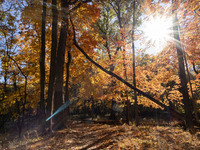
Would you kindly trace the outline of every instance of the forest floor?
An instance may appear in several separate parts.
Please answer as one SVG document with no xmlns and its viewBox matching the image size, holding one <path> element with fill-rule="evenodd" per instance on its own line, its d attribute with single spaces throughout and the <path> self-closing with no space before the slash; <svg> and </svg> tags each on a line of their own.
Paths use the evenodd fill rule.
<svg viewBox="0 0 200 150">
<path fill-rule="evenodd" d="M 41 150 L 45 149 L 66 150 L 73 150 L 112 149 L 112 150 L 119 149 L 136 149 L 141 150 L 148 149 L 179 150 L 193 150 L 200 150 L 200 140 L 199 138 L 200 132 L 193 136 L 187 131 L 184 132 L 180 127 L 166 126 L 159 126 L 151 124 L 144 124 L 141 126 L 137 127 L 134 125 L 129 125 L 129 126 L 125 124 L 121 125 L 114 125 L 91 123 L 84 123 L 80 121 L 72 121 L 67 123 L 67 124 L 62 130 L 53 132 L 52 134 L 45 135 L 40 137 L 35 129 L 24 132 L 22 138 L 16 138 L 13 135 L 17 133 L 15 132 L 3 136 L 8 141 L 1 147 L 0 145 L 0 149 L 11 150 Z"/>
</svg>

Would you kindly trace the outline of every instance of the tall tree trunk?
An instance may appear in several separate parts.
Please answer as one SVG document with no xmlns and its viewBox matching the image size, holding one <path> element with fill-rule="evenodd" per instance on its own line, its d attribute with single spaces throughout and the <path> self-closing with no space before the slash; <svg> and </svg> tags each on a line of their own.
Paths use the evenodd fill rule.
<svg viewBox="0 0 200 150">
<path fill-rule="evenodd" d="M 185 114 L 186 125 L 188 126 L 191 133 L 194 134 L 195 132 L 195 130 L 192 117 L 191 104 L 189 98 L 186 80 L 185 70 L 183 56 L 183 52 L 181 48 L 179 33 L 178 24 L 178 20 L 176 11 L 176 7 L 175 5 L 172 11 L 173 15 L 174 15 L 173 20 L 173 32 L 176 46 L 178 58 L 179 68 L 179 75 L 181 82 L 181 86 L 183 97 L 183 102 L 184 106 Z"/>
<path fill-rule="evenodd" d="M 70 48 L 68 51 L 68 62 L 66 64 L 66 73 L 67 71 L 66 80 L 65 95 L 65 101 L 66 103 L 69 99 L 69 74 L 70 76 L 69 69 L 71 61 L 71 59 Z M 65 113 L 66 111 L 65 115 L 68 116 L 70 111 L 68 110 L 70 110 L 69 107 L 71 106 L 69 106 L 67 107 Z"/>
<path fill-rule="evenodd" d="M 63 92 L 63 74 L 64 70 L 65 52 L 68 29 L 68 19 L 69 15 L 67 11 L 68 11 L 68 1 L 62 0 L 61 0 L 62 16 L 62 20 L 60 34 L 59 43 L 57 52 L 56 67 L 55 85 L 55 90 L 54 99 L 55 97 L 54 104 L 54 108 L 55 112 L 62 104 L 63 106 L 64 101 Z M 54 122 L 54 130 L 60 130 L 63 125 L 63 113 L 60 113 L 56 115 Z"/>
<path fill-rule="evenodd" d="M 48 91 L 47 108 L 47 118 L 51 116 L 53 113 L 53 104 L 54 94 L 55 80 L 55 76 L 56 58 L 57 42 L 57 29 L 58 15 L 57 4 L 57 0 L 52 0 L 52 10 L 53 14 L 52 27 L 52 37 L 51 54 L 50 71 L 49 84 Z M 47 124 L 47 128 L 48 126 L 51 131 L 52 129 L 52 119 L 50 119 Z"/>
<path fill-rule="evenodd" d="M 40 89 L 41 87 L 40 94 L 40 103 L 41 115 L 39 116 L 41 116 L 40 120 L 41 118 L 42 128 L 42 132 L 45 132 L 44 118 L 45 116 L 45 29 L 46 13 L 46 4 L 47 0 L 43 0 L 43 6 L 42 23 L 42 31 L 41 42 L 42 40 L 41 47 L 40 64 Z"/>
<path fill-rule="evenodd" d="M 133 60 L 133 86 L 136 87 L 136 81 L 135 77 L 136 79 L 135 66 L 135 44 L 134 46 L 135 38 L 134 40 L 135 32 L 135 25 L 136 21 L 135 19 L 135 15 L 136 5 L 134 0 L 133 7 L 134 10 L 133 15 L 133 22 L 132 37 L 132 44 Z M 139 124 L 139 117 L 138 108 L 137 95 L 136 90 L 134 90 L 134 94 L 135 104 L 134 103 L 135 109 L 135 123 L 137 127 Z"/>
</svg>

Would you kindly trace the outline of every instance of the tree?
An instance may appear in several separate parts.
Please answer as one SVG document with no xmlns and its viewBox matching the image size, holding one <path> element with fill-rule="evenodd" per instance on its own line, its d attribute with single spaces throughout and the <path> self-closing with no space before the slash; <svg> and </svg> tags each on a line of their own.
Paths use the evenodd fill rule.
<svg viewBox="0 0 200 150">
<path fill-rule="evenodd" d="M 46 13 L 46 2 L 48 1 L 44 0 L 43 1 L 43 6 L 42 23 L 42 28 L 41 43 L 41 47 L 40 64 L 40 89 L 41 87 L 40 94 L 40 104 L 41 114 L 41 118 L 40 118 L 42 122 L 43 125 L 42 130 L 43 134 L 45 131 L 44 121 L 45 113 L 45 29 Z"/>
<path fill-rule="evenodd" d="M 185 115 L 186 123 L 189 128 L 191 133 L 194 134 L 195 132 L 194 126 L 192 118 L 191 105 L 189 98 L 187 86 L 186 80 L 185 69 L 184 65 L 183 52 L 181 47 L 179 33 L 178 24 L 178 20 L 175 6 L 173 6 L 173 8 L 172 12 L 174 16 L 173 21 L 173 26 L 174 38 L 175 40 L 178 57 L 179 65 L 179 69 L 181 84 L 182 92 L 183 96 L 183 100 L 185 112 Z M 176 1 L 175 2 L 176 4 Z"/>
<path fill-rule="evenodd" d="M 50 71 L 49 83 L 48 90 L 47 107 L 47 117 L 50 117 L 52 115 L 53 111 L 52 106 L 53 106 L 54 94 L 55 76 L 56 60 L 57 41 L 57 29 L 58 15 L 57 4 L 57 0 L 52 0 L 52 11 L 53 15 L 52 26 L 52 37 L 51 54 Z M 50 120 L 47 125 L 48 125 L 49 128 L 52 129 L 52 120 Z"/>
<path fill-rule="evenodd" d="M 136 77 L 135 65 L 136 61 L 135 60 L 135 46 L 134 44 L 135 40 L 134 36 L 135 38 L 135 30 L 136 18 L 135 20 L 136 16 L 135 18 L 136 12 L 136 1 L 134 1 L 133 4 L 133 23 L 132 36 L 131 34 L 132 38 L 132 44 L 133 60 L 133 86 L 137 87 L 136 86 L 136 80 L 135 75 Z M 135 107 L 135 118 L 136 126 L 140 125 L 139 124 L 139 118 L 138 109 L 137 94 L 135 90 L 134 91 Z"/>
<path fill-rule="evenodd" d="M 64 60 L 65 53 L 67 36 L 69 31 L 69 23 L 68 21 L 69 17 L 69 13 L 71 13 L 77 9 L 84 3 L 90 2 L 90 0 L 87 0 L 78 2 L 78 0 L 76 1 L 69 1 L 61 0 L 62 16 L 62 20 L 61 24 L 60 35 L 57 53 L 56 66 L 55 85 L 55 91 L 54 98 L 55 100 L 54 105 L 54 109 L 56 110 L 64 103 L 63 86 L 63 78 L 64 68 L 64 64 L 65 58 Z M 63 114 L 61 113 L 57 115 L 57 116 L 55 119 L 55 125 L 54 129 L 57 130 L 61 128 L 63 124 Z M 79 3 L 75 6 L 73 5 L 77 3 L 77 2 Z"/>
</svg>

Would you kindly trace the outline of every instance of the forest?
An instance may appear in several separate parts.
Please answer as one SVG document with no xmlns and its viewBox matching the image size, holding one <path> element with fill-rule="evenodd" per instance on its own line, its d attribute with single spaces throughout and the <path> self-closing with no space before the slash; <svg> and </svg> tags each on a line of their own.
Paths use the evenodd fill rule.
<svg viewBox="0 0 200 150">
<path fill-rule="evenodd" d="M 78 149 L 83 150 L 92 149 L 200 149 L 200 12 L 200 2 L 195 0 L 92 0 L 0 0 L 0 149 L 66 149 Z"/>
</svg>

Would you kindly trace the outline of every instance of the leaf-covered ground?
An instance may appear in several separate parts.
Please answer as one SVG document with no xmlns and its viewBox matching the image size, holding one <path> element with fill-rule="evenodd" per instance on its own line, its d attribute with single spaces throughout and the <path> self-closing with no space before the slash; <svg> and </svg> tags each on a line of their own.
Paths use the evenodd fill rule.
<svg viewBox="0 0 200 150">
<path fill-rule="evenodd" d="M 188 149 L 200 150 L 200 141 L 198 135 L 198 133 L 193 136 L 188 132 L 184 132 L 181 128 L 177 127 L 167 126 L 169 127 L 157 126 L 151 126 L 149 125 L 137 127 L 134 125 L 129 126 L 124 124 L 125 125 L 117 125 L 95 124 L 87 124 L 75 121 L 67 125 L 64 129 L 42 137 L 38 136 L 37 131 L 30 133 L 27 132 L 20 140 L 16 138 L 11 141 L 8 141 L 7 145 L 4 145 L 4 149 L 8 149 L 25 150 L 23 149 L 32 150 L 52 149 L 59 150 L 81 150 L 104 149 L 136 149 L 140 150 L 145 149 L 165 149 L 175 150 Z"/>
</svg>

